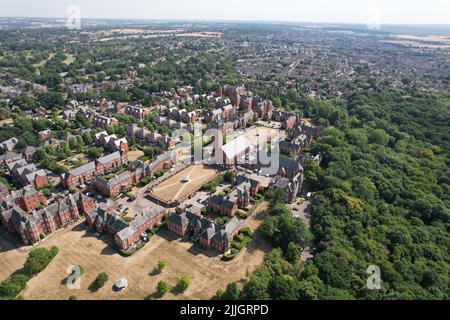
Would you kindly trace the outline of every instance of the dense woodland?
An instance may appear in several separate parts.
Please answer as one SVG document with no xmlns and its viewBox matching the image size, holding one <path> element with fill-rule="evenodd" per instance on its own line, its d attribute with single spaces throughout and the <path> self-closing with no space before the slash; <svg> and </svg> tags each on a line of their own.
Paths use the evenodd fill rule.
<svg viewBox="0 0 450 320">
<path fill-rule="evenodd" d="M 257 269 L 243 285 L 232 283 L 224 291 L 218 292 L 218 297 L 225 299 L 448 299 L 450 295 L 449 256 L 450 181 L 449 154 L 450 96 L 405 89 L 391 89 L 385 88 L 369 92 L 355 93 L 337 108 L 340 116 L 333 127 L 329 127 L 310 151 L 314 153 L 323 152 L 324 159 L 320 167 L 309 163 L 305 173 L 305 190 L 317 192 L 311 204 L 311 237 L 302 224 L 290 218 L 290 213 L 276 198 L 272 199 L 271 216 L 263 224 L 260 231 L 276 248 L 267 257 L 263 266 Z M 382 281 L 381 290 L 369 290 L 366 285 L 367 269 L 371 265 L 379 265 Z M 304 263 L 298 262 L 298 255 L 309 239 L 314 252 L 314 258 Z"/>
</svg>

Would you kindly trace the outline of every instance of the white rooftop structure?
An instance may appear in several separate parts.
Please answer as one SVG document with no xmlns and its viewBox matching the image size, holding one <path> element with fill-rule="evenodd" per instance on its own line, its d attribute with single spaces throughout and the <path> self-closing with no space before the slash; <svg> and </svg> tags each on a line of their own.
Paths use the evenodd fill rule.
<svg viewBox="0 0 450 320">
<path fill-rule="evenodd" d="M 241 135 L 236 138 L 223 146 L 222 145 L 222 149 L 224 156 L 227 158 L 222 160 L 226 162 L 227 163 L 234 162 L 237 158 L 243 155 L 251 146 L 251 144 L 249 140 L 243 135 Z"/>
</svg>

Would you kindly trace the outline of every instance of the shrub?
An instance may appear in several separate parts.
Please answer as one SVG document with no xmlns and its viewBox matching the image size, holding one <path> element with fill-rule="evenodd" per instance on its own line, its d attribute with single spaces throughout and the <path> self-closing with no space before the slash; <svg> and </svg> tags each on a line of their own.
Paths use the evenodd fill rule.
<svg viewBox="0 0 450 320">
<path fill-rule="evenodd" d="M 29 279 L 26 275 L 22 274 L 18 274 L 10 277 L 0 283 L 0 300 L 14 299 L 21 291 L 25 289 L 27 282 Z"/>
<path fill-rule="evenodd" d="M 232 253 L 230 250 L 230 253 L 226 253 L 223 255 L 223 259 L 227 261 L 229 261 L 235 258 L 236 255 L 238 251 L 236 253 Z M 233 250 L 232 248 L 231 250 Z"/>
<path fill-rule="evenodd" d="M 167 262 L 163 260 L 159 260 L 161 261 L 158 261 L 157 268 L 157 270 L 159 273 L 163 271 L 167 266 Z"/>
<path fill-rule="evenodd" d="M 157 285 L 157 292 L 159 297 L 163 297 L 169 290 L 170 287 L 169 284 L 163 281 L 159 281 Z"/>
<path fill-rule="evenodd" d="M 76 265 L 75 267 L 77 267 L 79 269 L 80 273 L 80 275 L 83 275 L 85 271 L 84 267 L 80 265 Z"/>
<path fill-rule="evenodd" d="M 231 248 L 234 248 L 239 251 L 242 249 L 241 243 L 236 241 L 232 241 L 231 246 Z"/>
<path fill-rule="evenodd" d="M 244 236 L 251 237 L 253 233 L 253 231 L 248 227 L 244 227 L 239 230 L 239 234 L 243 234 Z"/>
<path fill-rule="evenodd" d="M 24 274 L 30 277 L 34 276 L 40 272 L 45 269 L 45 268 L 51 261 L 56 255 L 58 252 L 58 248 L 55 246 L 49 250 L 42 248 L 38 248 L 31 251 L 28 256 L 23 268 Z"/>
<path fill-rule="evenodd" d="M 188 275 L 182 275 L 177 282 L 177 287 L 179 290 L 183 292 L 184 291 L 188 288 L 192 281 L 192 278 Z"/>
<path fill-rule="evenodd" d="M 224 176 L 224 181 L 230 182 L 230 184 L 233 180 L 235 176 L 235 172 L 231 171 L 227 171 L 224 175 L 223 178 Z"/>
<path fill-rule="evenodd" d="M 68 300 L 77 300 L 77 297 L 74 295 L 70 295 L 72 296 L 69 296 Z"/>
<path fill-rule="evenodd" d="M 108 274 L 104 272 L 101 272 L 94 281 L 93 283 L 93 287 L 97 290 L 105 285 L 105 284 L 108 280 Z"/>
<path fill-rule="evenodd" d="M 248 214 L 241 210 L 238 210 L 237 213 L 237 215 L 239 218 L 244 220 L 248 218 Z"/>
</svg>

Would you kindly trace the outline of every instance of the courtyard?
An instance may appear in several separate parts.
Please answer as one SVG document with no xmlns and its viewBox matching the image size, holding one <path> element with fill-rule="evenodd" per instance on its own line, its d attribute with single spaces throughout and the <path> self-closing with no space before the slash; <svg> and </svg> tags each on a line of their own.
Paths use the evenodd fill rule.
<svg viewBox="0 0 450 320">
<path fill-rule="evenodd" d="M 172 203 L 176 201 L 181 201 L 201 188 L 205 184 L 215 178 L 219 174 L 216 170 L 204 165 L 192 165 L 179 172 L 161 183 L 149 191 L 150 196 L 167 203 Z"/>
</svg>

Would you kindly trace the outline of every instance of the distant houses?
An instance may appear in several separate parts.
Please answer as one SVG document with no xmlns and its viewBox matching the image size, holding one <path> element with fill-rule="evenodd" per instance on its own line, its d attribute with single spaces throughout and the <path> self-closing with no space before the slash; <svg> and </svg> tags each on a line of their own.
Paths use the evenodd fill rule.
<svg viewBox="0 0 450 320">
<path fill-rule="evenodd" d="M 179 110 L 179 109 L 175 107 L 169 108 L 164 107 L 166 106 L 160 106 L 160 113 L 165 115 L 171 119 L 179 122 L 190 123 L 194 123 L 197 119 L 197 114 L 193 111 L 189 112 L 184 109 Z"/>
<path fill-rule="evenodd" d="M 24 210 L 28 212 L 34 210 L 37 206 L 45 203 L 46 199 L 42 193 L 37 191 L 33 186 L 26 186 L 22 189 L 18 190 L 11 193 L 15 203 L 19 206 Z"/>
<path fill-rule="evenodd" d="M 119 123 L 117 119 L 113 117 L 105 116 L 97 114 L 93 117 L 93 118 L 92 122 L 93 126 L 98 128 L 105 129 L 106 129 L 111 126 L 115 125 Z"/>
<path fill-rule="evenodd" d="M 179 139 L 173 138 L 166 134 L 161 134 L 156 131 L 151 131 L 145 128 L 139 128 L 136 124 L 132 124 L 128 126 L 127 132 L 130 137 L 134 137 L 142 141 L 152 144 L 158 144 L 162 146 L 166 149 L 168 149 L 174 146 L 180 142 Z"/>
<path fill-rule="evenodd" d="M 94 143 L 99 146 L 101 146 L 108 151 L 112 152 L 121 151 L 126 153 L 128 150 L 128 142 L 126 138 L 118 138 L 115 134 L 111 135 L 109 135 L 105 130 L 94 135 Z"/>
<path fill-rule="evenodd" d="M 305 149 L 310 147 L 313 141 L 318 138 L 323 131 L 325 127 L 312 127 L 304 125 L 297 125 L 290 130 L 288 140 L 280 141 L 279 146 L 282 153 L 286 154 L 290 154 L 297 155 Z"/>
<path fill-rule="evenodd" d="M 145 107 L 139 106 L 127 105 L 125 109 L 125 114 L 133 116 L 136 120 L 141 121 L 145 119 L 146 117 L 150 112 L 148 108 L 143 108 Z"/>
<path fill-rule="evenodd" d="M 7 140 L 0 143 L 0 152 L 4 153 L 10 151 L 11 151 L 14 149 L 18 142 L 18 139 L 14 137 L 12 138 Z"/>
</svg>

